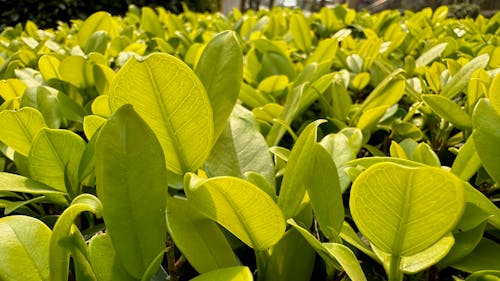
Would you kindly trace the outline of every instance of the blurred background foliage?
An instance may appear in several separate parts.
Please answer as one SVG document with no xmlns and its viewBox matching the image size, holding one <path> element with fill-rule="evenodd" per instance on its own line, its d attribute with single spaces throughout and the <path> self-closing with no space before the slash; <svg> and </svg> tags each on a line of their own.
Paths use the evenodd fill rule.
<svg viewBox="0 0 500 281">
<path fill-rule="evenodd" d="M 257 9 L 261 7 L 271 7 L 277 5 L 284 6 L 291 5 L 299 7 L 305 10 L 317 11 L 324 6 L 339 4 L 346 4 L 350 7 L 360 10 L 365 9 L 373 13 L 386 9 L 412 10 L 417 11 L 426 7 L 436 8 L 442 5 L 449 5 L 450 17 L 462 18 L 467 16 L 474 17 L 481 13 L 486 16 L 492 15 L 495 11 L 500 9 L 500 0 L 181 0 L 121 0 L 117 1 L 109 0 L 100 1 L 62 0 L 0 0 L 0 32 L 7 26 L 11 26 L 31 20 L 42 28 L 56 28 L 58 21 L 67 22 L 72 19 L 84 19 L 96 11 L 106 11 L 114 15 L 124 15 L 131 4 L 139 7 L 146 6 L 154 7 L 161 6 L 175 13 L 182 13 L 182 1 L 192 10 L 202 12 L 214 12 L 221 11 L 226 2 L 237 3 L 238 8 L 244 11 L 248 9 Z"/>
</svg>

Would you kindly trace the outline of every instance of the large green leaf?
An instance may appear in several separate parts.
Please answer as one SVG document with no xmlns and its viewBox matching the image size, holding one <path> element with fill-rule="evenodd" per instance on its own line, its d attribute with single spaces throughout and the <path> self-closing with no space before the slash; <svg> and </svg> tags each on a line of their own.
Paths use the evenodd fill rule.
<svg viewBox="0 0 500 281">
<path fill-rule="evenodd" d="M 135 111 L 131 105 L 125 105 L 118 109 L 108 120 L 102 128 L 96 143 L 96 167 L 97 193 L 103 204 L 103 214 L 105 222 L 119 261 L 133 277 L 140 278 L 157 255 L 164 250 L 166 239 L 166 231 L 165 212 L 167 192 L 167 172 L 160 143 L 156 138 L 153 132 Z"/>
<path fill-rule="evenodd" d="M 443 96 L 451 99 L 461 92 L 467 85 L 471 76 L 477 69 L 484 68 L 488 64 L 489 58 L 488 54 L 483 54 L 473 59 L 466 64 L 456 73 L 451 78 L 443 88 L 440 94 Z"/>
<path fill-rule="evenodd" d="M 196 73 L 199 78 L 205 87 L 213 109 L 214 127 L 214 134 L 216 140 L 222 132 L 237 100 L 243 75 L 243 57 L 240 45 L 235 35 L 234 31 L 225 31 L 216 35 L 206 46 L 196 66 Z"/>
<path fill-rule="evenodd" d="M 223 175 L 245 178 L 245 173 L 250 172 L 256 172 L 264 176 L 270 186 L 274 187 L 275 183 L 274 168 L 267 144 L 264 138 L 260 132 L 256 121 L 251 112 L 241 106 L 237 105 L 234 110 L 224 130 L 217 141 L 205 165 L 207 172 L 210 176 L 225 176 Z"/>
<path fill-rule="evenodd" d="M 138 279 L 131 277 L 116 259 L 116 255 L 110 236 L 106 234 L 99 234 L 92 237 L 89 243 L 89 258 L 93 269 L 94 269 L 96 276 L 99 281 L 135 281 Z"/>
<path fill-rule="evenodd" d="M 142 60 L 130 59 L 120 70 L 110 85 L 109 100 L 111 109 L 115 110 L 122 105 L 128 103 L 132 104 L 135 110 L 154 132 L 163 149 L 168 169 L 179 174 L 195 170 L 201 166 L 208 156 L 213 144 L 214 129 L 212 113 L 210 102 L 203 85 L 190 68 L 178 59 L 169 54 L 153 54 Z"/>
<path fill-rule="evenodd" d="M 99 199 L 91 194 L 83 194 L 76 197 L 71 204 L 59 217 L 53 229 L 53 234 L 50 239 L 50 258 L 49 262 L 50 272 L 50 281 L 63 281 L 68 280 L 69 264 L 70 253 L 76 253 L 75 245 L 72 242 L 72 233 L 79 232 L 74 226 L 75 220 L 81 213 L 86 211 L 94 213 L 99 219 L 102 215 L 103 208 Z M 77 236 L 82 234 L 76 233 Z"/>
<path fill-rule="evenodd" d="M 278 242 L 284 234 L 286 225 L 282 212 L 271 197 L 259 188 L 251 183 L 241 179 L 232 177 L 216 177 L 204 180 L 193 174 L 187 174 L 185 178 L 186 194 L 188 198 L 199 211 L 209 218 L 217 222 L 228 230 L 245 243 L 256 250 L 263 250 L 272 246 Z"/>
<path fill-rule="evenodd" d="M 306 240 L 302 238 L 298 231 L 290 228 L 285 234 L 281 240 L 271 249 L 270 254 L 266 263 L 265 270 L 262 274 L 259 274 L 259 280 L 265 280 L 270 281 L 277 280 L 297 281 L 310 280 L 314 265 L 315 257 L 315 252 Z"/>
<path fill-rule="evenodd" d="M 350 204 L 352 216 L 360 230 L 378 249 L 395 256 L 410 256 L 420 252 L 438 241 L 456 225 L 464 210 L 464 194 L 462 181 L 452 174 L 439 168 L 431 167 L 423 167 L 413 168 L 391 163 L 381 163 L 372 166 L 359 175 L 354 182 L 351 189 Z"/>
<path fill-rule="evenodd" d="M 17 111 L 13 111 L 7 110 L 0 112 L 0 136 L 0 141 L 9 146 L 19 153 L 24 156 L 28 156 L 34 137 L 42 128 L 46 127 L 46 125 L 42 115 L 39 111 L 30 107 L 25 107 Z"/>
<path fill-rule="evenodd" d="M 199 273 L 203 273 L 221 268 L 235 266 L 239 265 L 239 262 L 232 250 L 222 231 L 216 223 L 208 219 L 193 206 L 189 200 L 178 198 L 169 197 L 167 200 L 167 206 L 166 215 L 169 232 L 176 245 L 189 262 Z"/>
<path fill-rule="evenodd" d="M 76 134 L 67 130 L 43 128 L 35 137 L 28 157 L 30 173 L 33 179 L 55 188 L 63 192 L 75 195 L 79 187 L 78 174 L 78 168 L 81 157 L 85 149 L 85 142 Z"/>
<path fill-rule="evenodd" d="M 0 279 L 12 281 L 54 281 L 49 276 L 49 242 L 51 238 L 51 230 L 42 222 L 34 218 L 26 216 L 9 216 L 0 218 L 0 235 L 2 238 L 0 242 Z"/>
<path fill-rule="evenodd" d="M 219 269 L 205 273 L 197 277 L 189 280 L 192 281 L 253 281 L 253 277 L 248 267 L 242 266 L 237 266 L 235 267 L 231 267 Z"/>
<path fill-rule="evenodd" d="M 473 138 L 475 147 L 483 166 L 491 177 L 498 183 L 500 182 L 500 151 L 497 146 L 500 142 L 500 114 L 492 107 L 487 99 L 483 99 L 478 102 L 473 114 L 473 123 L 474 129 Z"/>
</svg>

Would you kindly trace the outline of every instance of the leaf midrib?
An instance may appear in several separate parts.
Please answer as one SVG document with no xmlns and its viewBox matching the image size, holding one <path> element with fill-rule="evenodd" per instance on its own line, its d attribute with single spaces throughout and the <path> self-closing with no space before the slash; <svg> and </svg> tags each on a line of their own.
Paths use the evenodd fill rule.
<svg viewBox="0 0 500 281">
<path fill-rule="evenodd" d="M 402 214 L 400 218 L 396 234 L 393 244 L 393 249 L 392 254 L 395 255 L 400 256 L 403 249 L 402 249 L 405 237 L 407 230 L 409 213 L 411 202 L 413 175 L 413 173 L 409 173 L 406 181 L 404 193 Z"/>
</svg>

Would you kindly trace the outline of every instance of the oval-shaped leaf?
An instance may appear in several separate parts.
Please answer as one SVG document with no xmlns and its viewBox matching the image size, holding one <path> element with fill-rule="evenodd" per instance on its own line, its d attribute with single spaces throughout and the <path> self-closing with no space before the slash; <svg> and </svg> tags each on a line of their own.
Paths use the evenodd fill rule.
<svg viewBox="0 0 500 281">
<path fill-rule="evenodd" d="M 258 125 L 251 112 L 241 106 L 237 105 L 234 110 L 224 131 L 215 144 L 209 157 L 205 165 L 207 172 L 210 176 L 233 176 L 243 178 L 246 172 L 256 172 L 264 176 L 270 186 L 274 188 L 275 184 L 274 167 L 272 160 L 268 151 L 268 147 L 266 142 L 259 130 Z"/>
<path fill-rule="evenodd" d="M 415 60 L 415 65 L 418 69 L 418 67 L 423 67 L 427 65 L 440 56 L 446 48 L 448 44 L 449 43 L 442 43 L 435 46 L 434 46 L 423 53 Z"/>
<path fill-rule="evenodd" d="M 33 145 L 28 157 L 30 173 L 32 178 L 57 189 L 61 191 L 76 195 L 78 187 L 78 168 L 81 157 L 85 149 L 85 143 L 82 138 L 70 131 L 66 130 L 43 128 L 35 137 L 33 141 Z"/>
<path fill-rule="evenodd" d="M 466 64 L 456 73 L 451 78 L 443 88 L 440 94 L 445 97 L 450 99 L 454 97 L 462 91 L 466 87 L 469 82 L 470 78 L 475 71 L 480 68 L 484 68 L 488 64 L 489 58 L 489 54 L 483 54 L 473 59 Z"/>
<path fill-rule="evenodd" d="M 190 201 L 184 199 L 169 197 L 167 200 L 167 208 L 166 215 L 169 232 L 176 245 L 189 262 L 199 273 L 203 273 L 221 268 L 240 265 L 238 259 L 232 250 L 222 231 L 216 223 L 208 219 L 193 206 Z"/>
<path fill-rule="evenodd" d="M 0 130 L 0 142 L 2 142 L 6 145 L 12 147 L 17 152 L 24 156 L 28 156 L 34 137 L 42 128 L 46 127 L 46 124 L 42 115 L 38 110 L 30 107 L 24 107 L 17 111 L 7 110 L 0 112 L 0 126 L 3 130 Z"/>
<path fill-rule="evenodd" d="M 439 168 L 431 167 L 412 168 L 390 163 L 381 163 L 372 166 L 359 175 L 354 182 L 351 189 L 350 204 L 352 216 L 360 230 L 378 249 L 396 256 L 410 256 L 420 252 L 438 241 L 456 225 L 464 210 L 464 194 L 462 181 L 452 174 Z"/>
<path fill-rule="evenodd" d="M 310 29 L 303 14 L 301 13 L 294 13 L 290 19 L 290 30 L 296 46 L 300 50 L 306 52 L 310 50 L 312 44 L 311 40 Z"/>
<path fill-rule="evenodd" d="M 52 280 L 49 276 L 49 242 L 51 238 L 51 230 L 42 222 L 34 218 L 26 216 L 9 216 L 0 218 L 0 235 L 2 238 L 0 242 L 0 275 L 0 279 L 12 281 L 23 281 L 27 280 L 34 281 L 47 281 Z"/>
<path fill-rule="evenodd" d="M 201 166 L 208 156 L 213 144 L 213 124 L 212 109 L 204 87 L 191 69 L 178 59 L 170 55 L 156 53 L 141 61 L 132 58 L 122 67 L 110 85 L 109 100 L 111 109 L 115 110 L 122 105 L 128 103 L 132 104 L 135 110 L 153 131 L 158 139 L 163 149 L 168 169 L 179 174 L 195 170 Z"/>
<path fill-rule="evenodd" d="M 117 24 L 115 24 L 111 14 L 106 12 L 100 11 L 93 14 L 87 18 L 79 28 L 78 35 L 78 43 L 80 47 L 85 48 L 88 41 L 91 36 L 97 31 L 101 30 L 106 31 L 109 35 L 113 37 L 118 35 L 118 31 Z"/>
<path fill-rule="evenodd" d="M 232 233 L 247 245 L 257 250 L 263 250 L 272 246 L 278 242 L 284 234 L 286 225 L 283 215 L 281 211 L 272 198 L 256 186 L 242 179 L 231 177 L 216 177 L 204 180 L 192 174 L 187 174 L 185 180 L 187 188 L 186 193 L 188 200 L 192 200 L 194 206 L 202 213 L 209 218 L 219 223 Z"/>
<path fill-rule="evenodd" d="M 199 78 L 205 87 L 213 110 L 214 126 L 214 139 L 217 139 L 222 132 L 237 100 L 243 75 L 243 57 L 241 48 L 234 31 L 225 31 L 216 35 L 206 46 L 196 66 L 196 73 Z"/>
<path fill-rule="evenodd" d="M 153 132 L 134 110 L 131 105 L 124 105 L 116 111 L 102 127 L 96 142 L 96 158 L 95 169 L 97 184 L 97 193 L 103 204 L 103 214 L 107 229 L 113 243 L 118 259 L 129 274 L 136 278 L 141 278 L 148 267 L 158 254 L 164 250 L 166 241 L 166 231 L 165 212 L 167 192 L 167 172 L 161 146 Z"/>
<path fill-rule="evenodd" d="M 134 281 L 138 280 L 130 276 L 116 259 L 116 255 L 110 236 L 106 234 L 99 234 L 92 237 L 89 243 L 89 257 L 91 264 L 96 276 L 99 281 Z"/>
</svg>

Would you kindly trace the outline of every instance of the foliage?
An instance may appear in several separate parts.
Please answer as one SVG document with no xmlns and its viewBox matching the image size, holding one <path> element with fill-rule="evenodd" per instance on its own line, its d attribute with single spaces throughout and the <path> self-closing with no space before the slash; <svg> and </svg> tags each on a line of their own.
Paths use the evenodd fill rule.
<svg viewBox="0 0 500 281">
<path fill-rule="evenodd" d="M 373 15 L 339 6 L 306 16 L 298 10 L 275 8 L 270 11 L 233 11 L 232 15 L 201 14 L 188 10 L 178 15 L 161 8 L 131 9 L 123 18 L 99 11 L 86 19 L 60 24 L 57 30 L 40 28 L 32 22 L 5 29 L 0 36 L 0 207 L 4 210 L 0 222 L 0 279 L 11 280 L 253 280 L 485 280 L 500 276 L 500 209 L 496 206 L 500 176 L 500 36 L 500 14 L 487 18 L 450 19 L 447 6 L 415 12 L 386 11 Z"/>
</svg>

